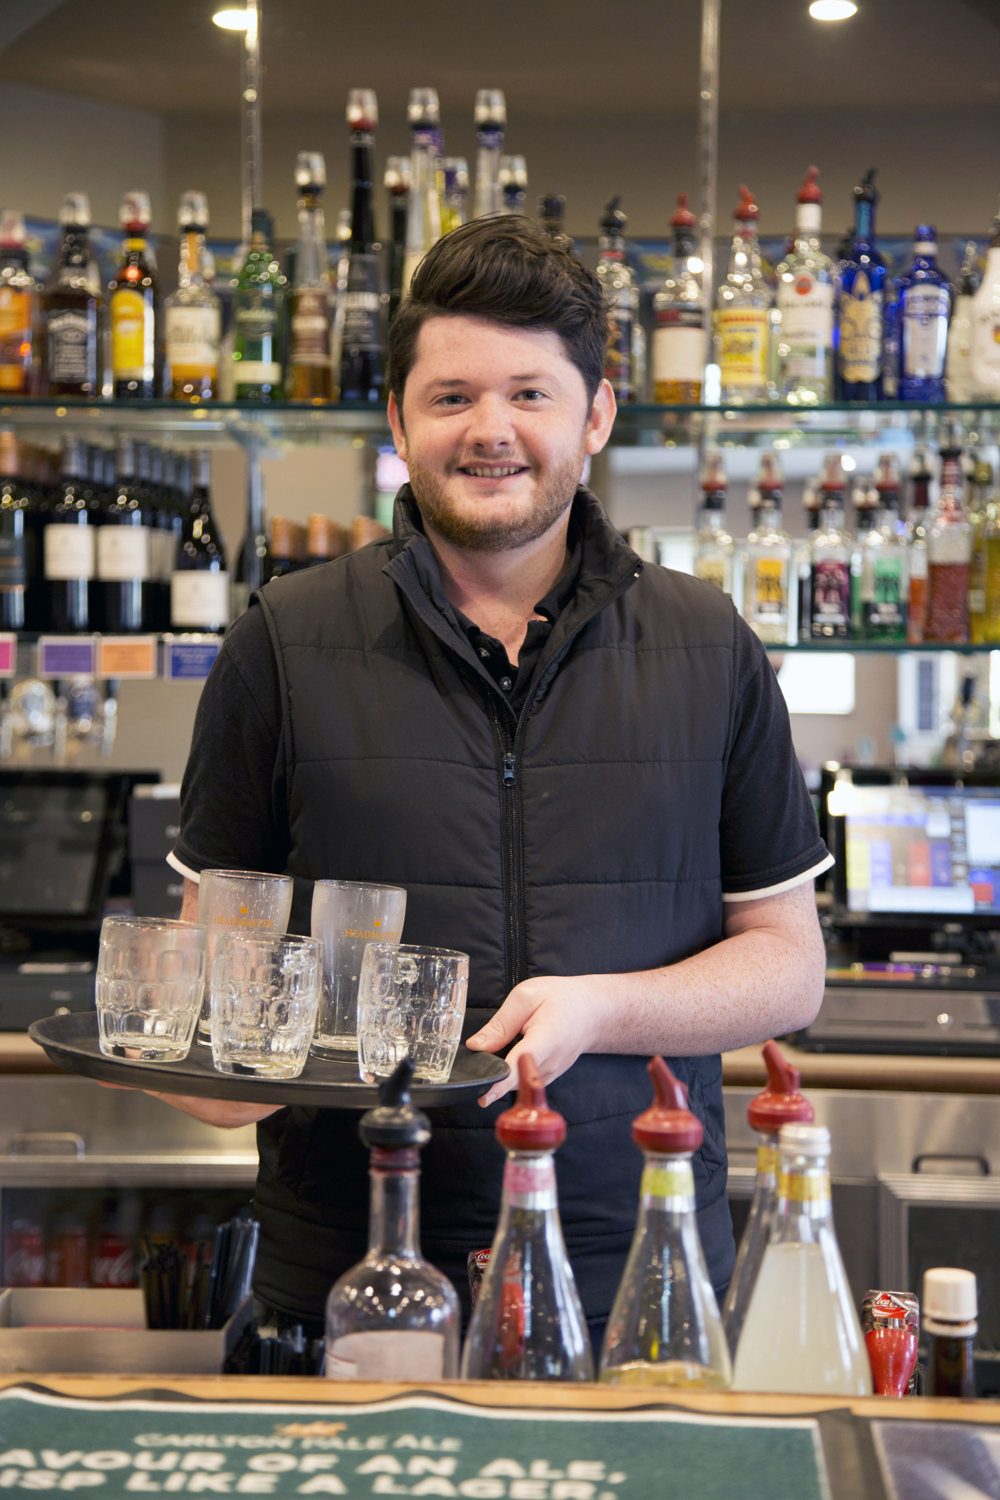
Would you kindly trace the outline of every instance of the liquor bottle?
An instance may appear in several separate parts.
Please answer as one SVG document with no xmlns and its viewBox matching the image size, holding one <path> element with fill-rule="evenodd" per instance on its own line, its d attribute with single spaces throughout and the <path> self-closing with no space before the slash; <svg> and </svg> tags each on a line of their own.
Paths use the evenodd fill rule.
<svg viewBox="0 0 1000 1500">
<path fill-rule="evenodd" d="M 765 452 L 761 458 L 757 482 L 757 505 L 752 527 L 746 538 L 743 607 L 744 617 L 761 640 L 771 644 L 786 644 L 789 637 L 789 602 L 791 541 L 782 524 L 783 476 L 777 455 Z"/>
<path fill-rule="evenodd" d="M 177 289 L 165 299 L 164 316 L 168 395 L 174 399 L 194 403 L 215 398 L 218 394 L 219 350 L 221 335 L 221 318 L 219 298 L 207 283 L 205 275 L 205 238 L 208 228 L 208 207 L 205 195 L 197 191 L 185 191 L 181 197 L 178 210 L 178 227 L 180 246 Z"/>
<path fill-rule="evenodd" d="M 716 307 L 716 331 L 722 402 L 728 404 L 751 403 L 766 400 L 768 396 L 768 355 L 769 313 L 774 299 L 762 271 L 757 231 L 758 207 L 748 189 L 740 184 L 740 202 L 734 212 L 735 228 L 726 278 L 719 288 Z"/>
<path fill-rule="evenodd" d="M 671 220 L 673 232 L 673 271 L 653 297 L 652 365 L 653 401 L 666 404 L 697 404 L 701 401 L 706 353 L 706 315 L 701 260 L 697 252 L 697 220 L 687 205 L 687 194 L 678 193 L 678 207 Z"/>
<path fill-rule="evenodd" d="M 948 400 L 957 403 L 968 402 L 972 396 L 972 381 L 971 368 L 974 304 L 975 295 L 981 282 L 976 262 L 977 249 L 975 240 L 969 240 L 966 244 L 953 301 L 952 313 L 948 331 L 945 370 L 945 386 Z"/>
<path fill-rule="evenodd" d="M 777 394 L 794 406 L 829 403 L 833 390 L 833 263 L 820 246 L 822 194 L 817 185 L 818 169 L 810 166 L 798 195 L 793 246 L 777 268 L 776 307 L 778 317 L 775 355 Z"/>
<path fill-rule="evenodd" d="M 899 400 L 941 402 L 945 400 L 945 367 L 951 296 L 950 284 L 937 266 L 936 230 L 930 224 L 916 227 L 912 264 L 897 281 L 899 308 Z"/>
<path fill-rule="evenodd" d="M 29 268 L 24 219 L 21 211 L 5 209 L 0 214 L 0 395 L 26 395 L 33 392 L 35 384 L 33 362 L 37 352 L 34 347 L 38 318 L 38 285 Z"/>
<path fill-rule="evenodd" d="M 861 607 L 860 633 L 865 639 L 902 642 L 907 639 L 908 557 L 899 514 L 899 478 L 895 459 L 889 454 L 881 454 L 877 460 L 874 486 L 877 504 L 873 522 L 866 530 L 862 550 Z"/>
<path fill-rule="evenodd" d="M 801 641 L 811 640 L 812 541 L 818 528 L 821 502 L 817 479 L 804 482 L 802 500 L 804 519 L 804 535 L 793 546 L 792 566 L 793 570 L 794 599 L 795 621 L 793 634 Z"/>
<path fill-rule="evenodd" d="M 924 1272 L 922 1294 L 924 1329 L 928 1336 L 928 1360 L 923 1388 L 923 1395 L 970 1399 L 976 1396 L 974 1357 L 974 1342 L 978 1327 L 977 1284 L 975 1274 L 965 1269 L 948 1267 L 933 1267 Z"/>
<path fill-rule="evenodd" d="M 875 208 L 879 196 L 874 185 L 876 169 L 872 167 L 855 189 L 856 219 L 853 242 L 849 254 L 837 264 L 837 279 L 835 345 L 835 391 L 838 401 L 877 401 L 883 399 L 883 350 L 886 267 L 884 259 L 875 246 Z"/>
<path fill-rule="evenodd" d="M 517 1101 L 496 1122 L 496 1137 L 507 1153 L 499 1218 L 484 1278 L 476 1299 L 462 1355 L 461 1375 L 467 1379 L 593 1380 L 593 1362 L 589 1334 L 564 1243 L 558 1212 L 554 1152 L 566 1138 L 564 1117 L 547 1106 L 544 1088 L 533 1058 L 523 1053 L 519 1061 Z"/>
<path fill-rule="evenodd" d="M 384 357 L 381 321 L 381 281 L 373 218 L 374 134 L 378 118 L 375 92 L 369 89 L 355 89 L 350 92 L 347 114 L 351 137 L 352 181 L 351 231 L 342 322 L 339 382 L 340 400 L 378 402 L 384 394 Z"/>
<path fill-rule="evenodd" d="M 637 1222 L 626 1265 L 608 1319 L 599 1364 L 599 1381 L 619 1385 L 653 1385 L 699 1389 L 725 1389 L 732 1381 L 731 1361 L 715 1296 L 710 1282 L 697 1230 L 692 1155 L 703 1142 L 703 1124 L 687 1109 L 687 1092 L 660 1056 L 648 1065 L 655 1092 L 654 1104 L 633 1122 L 632 1134 L 644 1157 Z"/>
<path fill-rule="evenodd" d="M 501 212 L 505 214 L 513 214 L 524 215 L 526 206 L 528 182 L 525 156 L 519 155 L 501 155 L 498 175 L 501 197 Z"/>
<path fill-rule="evenodd" d="M 426 1261 L 419 1248 L 419 1151 L 431 1137 L 428 1118 L 413 1107 L 408 1089 L 413 1069 L 407 1057 L 380 1087 L 378 1106 L 362 1115 L 359 1132 L 370 1153 L 369 1249 L 364 1259 L 335 1282 L 326 1301 L 326 1377 L 336 1379 L 438 1380 L 456 1378 L 458 1371 L 460 1317 L 458 1299 L 451 1282 Z"/>
<path fill-rule="evenodd" d="M 914 645 L 923 642 L 926 617 L 928 572 L 927 549 L 927 532 L 932 476 L 927 449 L 919 445 L 914 451 L 910 466 L 910 500 L 905 532 L 905 541 L 908 569 L 907 642 Z"/>
<path fill-rule="evenodd" d="M 101 291 L 99 273 L 89 239 L 90 207 L 86 194 L 70 193 L 64 198 L 59 215 L 63 233 L 58 255 L 40 297 L 39 333 L 40 339 L 39 394 L 44 397 L 95 397 L 101 392 Z"/>
<path fill-rule="evenodd" d="M 119 217 L 124 236 L 119 268 L 109 286 L 112 391 L 115 398 L 156 398 L 162 394 L 161 345 L 162 337 L 158 278 L 147 238 L 151 219 L 149 196 L 143 192 L 129 192 L 122 196 Z"/>
<path fill-rule="evenodd" d="M 388 321 L 391 322 L 402 296 L 410 184 L 410 161 L 408 157 L 390 156 L 387 161 L 384 177 L 384 183 L 389 195 L 390 230 L 388 252 Z"/>
<path fill-rule="evenodd" d="M 566 237 L 564 225 L 566 200 L 563 194 L 548 194 L 539 199 L 539 223 L 549 237 L 557 241 L 565 241 Z"/>
<path fill-rule="evenodd" d="M 961 461 L 962 455 L 956 432 L 946 427 L 941 447 L 942 473 L 937 502 L 927 524 L 927 558 L 928 566 L 927 599 L 923 638 L 927 642 L 966 643 L 969 639 L 968 593 L 973 540 L 972 527 L 964 505 L 964 480 Z"/>
<path fill-rule="evenodd" d="M 498 89 L 478 89 L 474 109 L 474 121 L 476 128 L 477 148 L 474 197 L 474 217 L 500 212 L 503 207 L 499 179 L 499 170 L 506 124 L 506 107 L 504 92 Z"/>
<path fill-rule="evenodd" d="M 971 369 L 971 397 L 995 402 L 1000 401 L 1000 212 L 992 222 L 983 275 L 973 300 L 972 312 Z"/>
<path fill-rule="evenodd" d="M 440 121 L 439 105 L 437 91 L 431 88 L 415 88 L 410 91 L 407 113 L 411 132 L 410 183 L 408 203 L 407 233 L 403 272 L 403 293 L 407 291 L 414 272 L 428 249 L 434 244 L 441 234 L 440 205 L 436 179 L 437 165 L 437 131 Z"/>
<path fill-rule="evenodd" d="M 779 1134 L 780 1169 L 777 1207 L 771 1235 L 748 1308 L 734 1362 L 733 1390 L 864 1396 L 872 1394 L 871 1374 L 864 1341 L 837 1243 L 833 1219 L 828 1164 L 831 1137 L 826 1127 L 808 1124 L 782 1125 Z"/>
<path fill-rule="evenodd" d="M 112 634 L 147 631 L 157 626 L 155 595 L 159 581 L 153 577 L 153 527 L 145 493 L 135 482 L 135 456 L 133 440 L 120 437 L 116 448 L 116 483 L 106 497 L 96 539 L 96 561 L 98 610 L 103 629 Z"/>
<path fill-rule="evenodd" d="M 735 1356 L 753 1291 L 767 1247 L 771 1240 L 776 1212 L 779 1162 L 778 1144 L 781 1125 L 796 1123 L 809 1124 L 814 1120 L 814 1108 L 799 1090 L 799 1071 L 786 1062 L 775 1042 L 770 1040 L 762 1047 L 767 1074 L 767 1087 L 752 1099 L 748 1107 L 748 1121 L 758 1140 L 754 1194 L 722 1310 L 723 1324 L 731 1357 Z"/>
<path fill-rule="evenodd" d="M 250 248 L 233 290 L 232 307 L 234 334 L 233 361 L 235 401 L 273 402 L 283 399 L 282 370 L 282 330 L 286 281 L 271 248 L 273 220 L 266 210 L 258 208 L 252 211 Z"/>
<path fill-rule="evenodd" d="M 297 154 L 295 173 L 297 191 L 298 235 L 290 290 L 288 294 L 289 356 L 287 395 L 290 400 L 324 404 L 334 399 L 334 382 L 331 361 L 331 292 L 322 201 L 326 183 L 325 161 L 322 153 L 303 151 Z"/>
<path fill-rule="evenodd" d="M 852 540 L 844 526 L 845 490 L 844 470 L 839 453 L 829 453 L 825 459 L 818 486 L 820 513 L 811 548 L 810 636 L 814 639 L 849 639 L 851 632 L 850 604 L 851 598 L 850 571 Z"/>
<path fill-rule="evenodd" d="M 695 577 L 711 582 L 728 594 L 733 594 L 735 541 L 725 526 L 725 507 L 727 491 L 727 481 L 722 454 L 718 452 L 711 452 L 705 455 L 701 473 L 701 501 L 698 527 L 694 540 L 693 572 Z"/>
<path fill-rule="evenodd" d="M 36 563 L 33 496 L 21 473 L 21 462 L 17 439 L 10 429 L 0 429 L 0 631 L 24 631 L 27 627 L 29 590 L 34 577 Z"/>
<path fill-rule="evenodd" d="M 605 352 L 604 375 L 611 385 L 617 400 L 623 402 L 635 399 L 631 365 L 633 329 L 639 315 L 638 292 L 633 274 L 627 263 L 625 233 L 628 218 L 620 206 L 620 197 L 616 195 L 606 206 L 601 220 L 596 273 L 601 286 L 610 321 L 609 337 Z"/>
<path fill-rule="evenodd" d="M 465 223 L 467 216 L 469 185 L 468 163 L 464 157 L 449 157 L 442 159 L 444 186 L 441 204 L 442 233 L 447 233 Z"/>
<path fill-rule="evenodd" d="M 969 606 L 971 642 L 995 644 L 1000 640 L 1000 497 L 994 487 L 992 465 L 984 458 L 978 455 L 970 482 L 971 493 L 970 516 L 974 531 L 973 555 L 970 567 Z"/>
<path fill-rule="evenodd" d="M 85 474 L 84 444 L 79 438 L 63 437 L 60 471 L 56 495 L 46 517 L 43 532 L 43 570 L 45 581 L 45 610 L 44 629 L 58 633 L 90 631 L 97 627 L 95 587 L 96 555 L 96 535 L 99 517 L 93 490 Z"/>
<path fill-rule="evenodd" d="M 192 489 L 171 576 L 170 609 L 170 625 L 173 630 L 221 633 L 228 627 L 230 611 L 230 578 L 227 569 L 225 546 L 211 507 L 210 482 L 210 457 L 207 450 L 199 450 L 195 457 Z"/>
</svg>

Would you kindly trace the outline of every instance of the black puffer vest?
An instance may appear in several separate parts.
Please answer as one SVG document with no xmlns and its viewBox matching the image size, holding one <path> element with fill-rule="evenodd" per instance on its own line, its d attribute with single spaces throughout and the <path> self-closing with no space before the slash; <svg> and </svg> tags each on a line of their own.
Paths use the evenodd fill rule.
<svg viewBox="0 0 1000 1500">
<path fill-rule="evenodd" d="M 516 719 L 463 633 L 446 620 L 432 601 L 433 557 L 404 488 L 392 540 L 268 586 L 261 597 L 279 670 L 284 708 L 282 738 L 290 833 L 289 871 L 297 877 L 297 930 L 308 930 L 311 881 L 323 877 L 401 883 L 409 892 L 403 941 L 459 948 L 471 955 L 467 1034 L 478 1028 L 516 982 L 530 975 L 639 971 L 677 961 L 719 940 L 723 932 L 718 823 L 734 708 L 734 612 L 723 594 L 663 568 L 644 569 L 585 489 L 574 502 L 585 544 L 576 595 L 552 627 L 522 713 Z M 258 1205 L 267 1212 L 256 1277 L 260 1294 L 289 1313 L 318 1318 L 330 1283 L 365 1251 L 369 1181 L 355 1114 L 291 1108 L 261 1124 Z M 557 1159 L 561 1220 L 584 1303 L 591 1318 L 608 1313 L 634 1226 L 641 1161 L 629 1127 L 652 1098 L 645 1057 L 584 1055 L 548 1092 L 570 1129 Z M 422 1159 L 421 1230 L 425 1253 L 464 1290 L 466 1253 L 491 1243 L 498 1208 L 503 1154 L 493 1135 L 494 1120 L 509 1099 L 486 1111 L 474 1103 L 433 1112 L 433 1138 Z M 734 1249 L 728 1212 L 720 1058 L 671 1059 L 706 1130 L 695 1165 L 700 1227 L 713 1283 L 726 1285 Z"/>
</svg>

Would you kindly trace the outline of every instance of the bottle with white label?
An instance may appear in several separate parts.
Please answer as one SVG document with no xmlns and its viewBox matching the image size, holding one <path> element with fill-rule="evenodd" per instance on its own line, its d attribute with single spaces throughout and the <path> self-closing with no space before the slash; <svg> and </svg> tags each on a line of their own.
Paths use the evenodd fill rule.
<svg viewBox="0 0 1000 1500">
<path fill-rule="evenodd" d="M 419 1150 L 431 1138 L 428 1118 L 413 1107 L 408 1089 L 414 1068 L 406 1057 L 380 1089 L 378 1106 L 362 1115 L 358 1133 L 370 1152 L 369 1249 L 364 1259 L 335 1282 L 327 1298 L 325 1326 L 326 1377 L 339 1380 L 440 1380 L 458 1377 L 460 1315 L 457 1295 L 449 1280 L 426 1261 L 419 1248 Z"/>
<path fill-rule="evenodd" d="M 272 249 L 272 220 L 267 210 L 254 208 L 251 217 L 251 242 L 247 257 L 236 281 L 232 298 L 234 335 L 233 356 L 234 395 L 237 401 L 269 402 L 283 399 L 282 379 L 284 303 L 287 282 Z"/>
<path fill-rule="evenodd" d="M 715 322 L 722 402 L 726 405 L 766 401 L 770 393 L 768 378 L 770 319 L 773 297 L 762 270 L 757 227 L 759 209 L 748 189 L 741 183 L 739 204 L 734 212 L 735 227 L 727 274 L 718 292 Z"/>
<path fill-rule="evenodd" d="M 193 482 L 188 510 L 184 517 L 180 539 L 171 577 L 170 598 L 170 625 L 173 630 L 222 633 L 228 625 L 230 612 L 230 578 L 227 568 L 225 546 L 212 512 L 210 490 L 210 457 L 207 450 L 199 450 L 194 459 Z"/>
<path fill-rule="evenodd" d="M 993 220 L 983 276 L 972 305 L 972 331 L 970 369 L 971 397 L 995 402 L 1000 401 L 1000 213 Z"/>
<path fill-rule="evenodd" d="M 46 515 L 42 534 L 45 589 L 44 628 L 57 633 L 86 632 L 97 628 L 96 591 L 96 538 L 99 520 L 99 500 L 87 477 L 83 441 L 67 435 L 63 440 L 60 475 L 55 498 Z"/>
<path fill-rule="evenodd" d="M 164 312 L 167 373 L 167 394 L 174 399 L 193 403 L 212 399 L 218 395 L 219 350 L 221 335 L 220 301 L 207 282 L 205 240 L 208 228 L 207 198 L 202 192 L 188 191 L 181 195 L 178 213 L 180 252 L 177 289 L 166 299 Z"/>
<path fill-rule="evenodd" d="M 912 263 L 898 280 L 899 360 L 898 396 L 900 400 L 938 402 L 945 401 L 945 367 L 951 298 L 951 287 L 937 265 L 936 231 L 932 225 L 918 225 L 915 232 Z"/>
<path fill-rule="evenodd" d="M 948 401 L 957 403 L 966 402 L 971 399 L 971 367 L 974 299 L 981 281 L 976 263 L 977 249 L 975 240 L 968 240 L 966 245 L 956 286 L 948 332 L 945 369 L 945 382 Z"/>
<path fill-rule="evenodd" d="M 103 629 L 110 633 L 142 632 L 154 628 L 155 584 L 152 573 L 152 549 L 153 529 L 146 491 L 136 483 L 135 443 L 130 438 L 119 438 L 116 450 L 116 481 L 107 495 L 97 535 L 97 590 Z"/>
<path fill-rule="evenodd" d="M 792 405 L 820 405 L 833 399 L 833 263 L 822 250 L 819 239 L 822 219 L 822 194 L 817 185 L 818 168 L 810 166 L 798 195 L 793 246 L 777 268 L 776 307 L 778 313 L 776 359 L 778 394 Z"/>
<path fill-rule="evenodd" d="M 687 205 L 687 195 L 678 193 L 678 207 L 671 220 L 673 232 L 673 271 L 653 297 L 652 368 L 653 401 L 666 404 L 697 403 L 701 401 L 706 353 L 706 317 L 702 261 L 698 253 L 696 218 Z"/>
</svg>

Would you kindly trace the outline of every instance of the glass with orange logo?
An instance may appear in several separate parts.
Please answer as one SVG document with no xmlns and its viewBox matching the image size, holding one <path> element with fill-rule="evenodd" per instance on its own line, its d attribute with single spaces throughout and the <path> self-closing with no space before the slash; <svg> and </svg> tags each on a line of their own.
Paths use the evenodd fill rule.
<svg viewBox="0 0 1000 1500">
<path fill-rule="evenodd" d="M 216 946 L 220 936 L 227 933 L 241 933 L 247 936 L 276 936 L 286 933 L 291 909 L 293 883 L 291 875 L 239 870 L 214 869 L 202 871 L 199 879 L 198 920 L 208 931 L 208 975 L 212 972 Z M 198 1026 L 199 1041 L 210 1042 L 210 984 L 205 985 L 205 995 Z"/>
</svg>

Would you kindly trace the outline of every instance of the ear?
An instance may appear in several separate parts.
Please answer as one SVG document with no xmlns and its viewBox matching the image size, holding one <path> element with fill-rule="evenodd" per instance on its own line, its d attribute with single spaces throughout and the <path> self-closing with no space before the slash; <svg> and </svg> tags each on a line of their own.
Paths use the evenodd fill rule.
<svg viewBox="0 0 1000 1500">
<path fill-rule="evenodd" d="M 405 462 L 407 458 L 405 432 L 401 412 L 397 403 L 394 393 L 390 393 L 387 405 L 387 414 L 395 448 L 399 457 Z"/>
<path fill-rule="evenodd" d="M 598 387 L 587 418 L 586 453 L 594 455 L 602 451 L 610 436 L 617 411 L 616 400 L 610 383 L 604 378 Z"/>
</svg>

